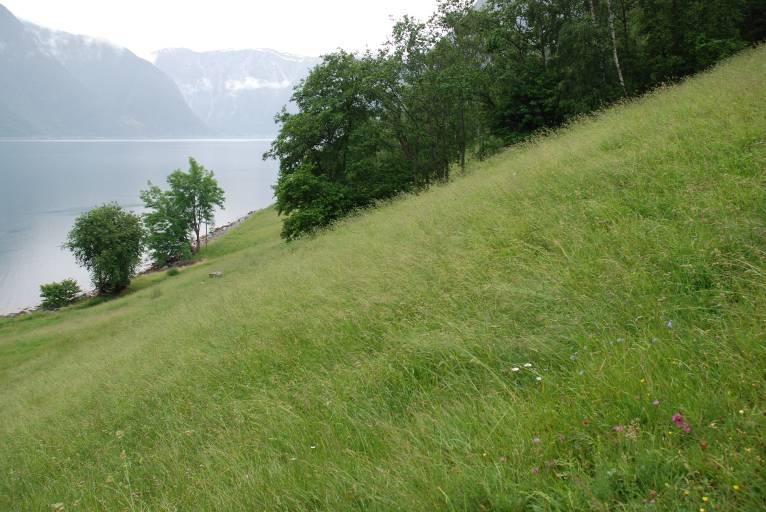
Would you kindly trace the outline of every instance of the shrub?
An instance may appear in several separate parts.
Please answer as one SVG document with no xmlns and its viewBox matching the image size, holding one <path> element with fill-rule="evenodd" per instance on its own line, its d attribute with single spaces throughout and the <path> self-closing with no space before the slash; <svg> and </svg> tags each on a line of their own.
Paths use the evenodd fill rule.
<svg viewBox="0 0 766 512">
<path fill-rule="evenodd" d="M 140 262 L 143 248 L 144 230 L 139 216 L 124 209 L 115 203 L 111 203 L 93 209 L 81 215 L 77 218 L 64 246 L 72 251 L 77 261 L 89 271 L 94 285 L 100 293 L 117 293 L 128 286 Z"/>
<path fill-rule="evenodd" d="M 42 300 L 42 307 L 45 309 L 57 309 L 72 303 L 81 290 L 76 281 L 72 279 L 66 279 L 62 281 L 40 285 L 40 293 Z"/>
<path fill-rule="evenodd" d="M 171 268 L 165 273 L 170 277 L 176 276 L 181 272 L 176 268 Z"/>
</svg>

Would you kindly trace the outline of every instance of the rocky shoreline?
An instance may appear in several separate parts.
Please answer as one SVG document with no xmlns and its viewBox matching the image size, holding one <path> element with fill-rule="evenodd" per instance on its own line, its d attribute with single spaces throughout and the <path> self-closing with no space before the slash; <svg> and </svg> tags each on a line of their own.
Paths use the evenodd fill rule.
<svg viewBox="0 0 766 512">
<path fill-rule="evenodd" d="M 243 216 L 214 229 L 205 235 L 200 236 L 200 246 L 204 247 L 211 241 L 221 236 L 230 230 L 230 229 L 239 225 L 255 214 L 259 210 L 252 210 Z M 176 267 L 182 267 L 196 263 L 191 261 L 180 262 L 169 266 L 157 267 L 150 264 L 146 266 L 136 274 L 136 277 Z M 39 305 L 36 306 L 24 308 L 16 312 L 0 315 L 0 318 L 13 318 L 37 312 L 47 312 L 56 310 L 45 310 Z M 95 297 L 99 294 L 94 290 L 90 290 L 82 293 L 76 297 L 75 302 Z"/>
</svg>

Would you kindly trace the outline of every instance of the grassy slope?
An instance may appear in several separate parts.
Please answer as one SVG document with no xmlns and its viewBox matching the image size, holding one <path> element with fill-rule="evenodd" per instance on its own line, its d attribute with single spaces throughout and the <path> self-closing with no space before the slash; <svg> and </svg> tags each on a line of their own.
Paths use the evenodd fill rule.
<svg viewBox="0 0 766 512">
<path fill-rule="evenodd" d="M 283 245 L 275 212 L 267 209 L 208 248 L 206 264 L 186 269 L 176 277 L 157 275 L 140 279 L 130 296 L 94 307 L 0 323 L 0 510 L 41 510 L 62 501 L 68 510 L 570 510 L 643 510 L 655 490 L 657 510 L 757 510 L 766 499 L 765 379 L 766 263 L 766 48 L 737 57 L 709 74 L 627 105 L 474 167 L 470 175 L 428 193 L 392 203 L 310 240 Z M 693 430 L 687 436 L 671 422 L 673 413 L 681 411 Z M 212 269 L 226 272 L 223 279 L 207 279 Z"/>
</svg>

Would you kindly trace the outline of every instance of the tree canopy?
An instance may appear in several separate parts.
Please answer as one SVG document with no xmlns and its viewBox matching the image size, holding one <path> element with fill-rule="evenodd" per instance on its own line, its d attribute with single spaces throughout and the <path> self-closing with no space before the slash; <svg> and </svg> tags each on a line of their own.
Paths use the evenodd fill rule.
<svg viewBox="0 0 766 512">
<path fill-rule="evenodd" d="M 353 54 L 341 51 L 327 55 L 293 91 L 298 113 L 283 111 L 275 117 L 281 130 L 264 157 L 280 160 L 280 175 L 275 190 L 278 212 L 285 215 L 282 236 L 289 240 L 328 225 L 348 213 L 403 192 L 415 191 L 450 178 L 451 169 L 463 169 L 469 151 L 481 158 L 502 146 L 525 139 L 538 130 L 555 127 L 577 116 L 698 71 L 766 37 L 763 27 L 757 23 L 766 17 L 766 3 L 762 0 L 487 0 L 481 9 L 468 0 L 442 0 L 436 13 L 425 23 L 406 16 L 395 25 L 388 43 L 377 53 Z"/>
<path fill-rule="evenodd" d="M 213 171 L 207 170 L 194 159 L 189 157 L 189 171 L 176 170 L 167 177 L 168 190 L 163 190 L 150 182 L 147 190 L 141 191 L 140 196 L 148 212 L 144 214 L 144 221 L 148 230 L 147 243 L 156 264 L 163 265 L 185 259 L 191 254 L 199 251 L 202 227 L 213 222 L 215 207 L 223 208 L 225 198 L 224 193 L 215 179 Z"/>
<path fill-rule="evenodd" d="M 124 209 L 115 203 L 110 203 L 93 209 L 81 215 L 76 219 L 64 245 L 73 253 L 78 263 L 85 267 L 90 273 L 92 282 L 100 293 L 117 293 L 128 286 L 141 260 L 144 238 L 144 229 L 139 216 Z"/>
</svg>

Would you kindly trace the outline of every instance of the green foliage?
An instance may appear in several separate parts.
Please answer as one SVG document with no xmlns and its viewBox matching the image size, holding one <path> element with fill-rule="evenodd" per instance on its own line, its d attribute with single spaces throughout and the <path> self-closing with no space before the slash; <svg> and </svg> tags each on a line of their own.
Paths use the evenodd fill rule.
<svg viewBox="0 0 766 512">
<path fill-rule="evenodd" d="M 143 214 L 143 219 L 147 232 L 146 245 L 155 264 L 160 267 L 190 258 L 191 254 L 190 233 L 182 212 L 175 203 L 170 193 L 163 191 L 158 187 L 149 183 L 149 189 L 140 192 L 140 196 L 148 212 Z"/>
<path fill-rule="evenodd" d="M 40 289 L 42 301 L 41 306 L 45 309 L 57 309 L 72 303 L 81 291 L 80 287 L 74 279 L 64 279 L 66 280 L 41 285 Z"/>
<path fill-rule="evenodd" d="M 73 253 L 78 263 L 86 268 L 90 273 L 93 284 L 100 293 L 117 293 L 128 286 L 140 262 L 142 253 L 145 233 L 139 216 L 124 209 L 115 203 L 111 203 L 93 209 L 81 215 L 76 219 L 64 245 Z"/>
<path fill-rule="evenodd" d="M 294 91 L 298 114 L 279 113 L 280 133 L 267 156 L 280 159 L 280 178 L 275 190 L 279 214 L 285 215 L 283 237 L 289 241 L 333 222 L 350 212 L 405 191 L 418 191 L 434 183 L 448 181 L 453 168 L 464 169 L 467 153 L 484 159 L 501 145 L 523 141 L 535 132 L 556 127 L 577 116 L 594 111 L 620 99 L 702 70 L 766 36 L 758 22 L 766 15 L 763 0 L 488 0 L 483 9 L 475 9 L 473 0 L 441 0 L 437 12 L 425 23 L 406 16 L 395 25 L 389 41 L 378 54 L 353 55 L 342 51 L 327 56 Z"/>
<path fill-rule="evenodd" d="M 166 273 L 167 276 L 172 277 L 179 275 L 180 273 L 179 269 L 175 268 L 170 268 Z"/>
<path fill-rule="evenodd" d="M 156 265 L 162 266 L 190 258 L 192 253 L 199 251 L 201 230 L 203 226 L 212 222 L 215 206 L 223 208 L 224 200 L 224 192 L 218 185 L 213 172 L 206 169 L 193 158 L 189 158 L 189 171 L 176 170 L 167 177 L 169 189 L 165 191 L 150 183 L 147 190 L 141 191 L 140 196 L 149 212 L 144 214 L 144 222 L 147 228 L 147 246 L 150 250 Z M 190 241 L 190 234 L 195 238 Z"/>
</svg>

